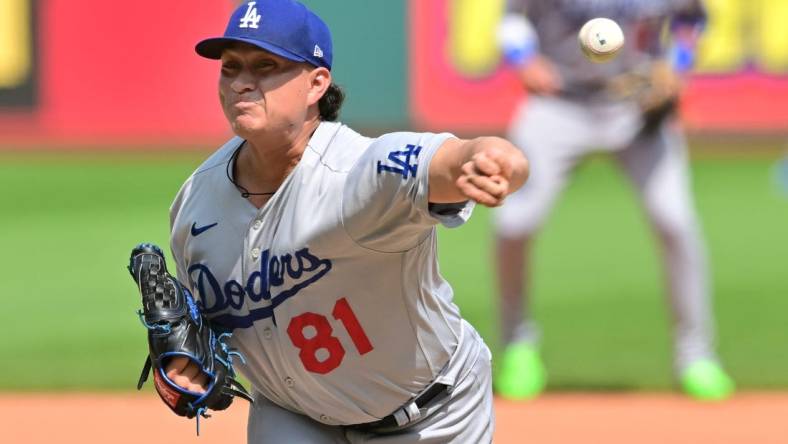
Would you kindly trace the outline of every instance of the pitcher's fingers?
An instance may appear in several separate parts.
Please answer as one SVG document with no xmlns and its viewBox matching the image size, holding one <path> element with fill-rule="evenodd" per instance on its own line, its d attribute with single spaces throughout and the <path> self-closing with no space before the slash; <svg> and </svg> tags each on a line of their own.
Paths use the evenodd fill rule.
<svg viewBox="0 0 788 444">
<path fill-rule="evenodd" d="M 456 185 L 465 196 L 478 203 L 487 206 L 497 206 L 501 200 L 489 194 L 478 188 L 469 180 L 468 176 L 463 176 L 457 179 Z"/>
<path fill-rule="evenodd" d="M 493 162 L 497 165 L 498 171 L 490 175 L 497 175 L 501 176 L 505 178 L 510 178 L 512 174 L 513 168 L 510 159 L 504 151 L 499 149 L 494 150 L 490 150 L 487 154 L 488 159 Z"/>
<path fill-rule="evenodd" d="M 489 177 L 476 175 L 478 176 L 469 176 L 468 181 L 478 189 L 496 198 L 500 199 L 506 196 L 509 185 L 507 181 L 497 176 Z"/>
<path fill-rule="evenodd" d="M 185 376 L 191 380 L 195 379 L 201 372 L 200 368 L 197 364 L 193 362 L 189 362 L 189 363 L 185 369 L 181 371 L 181 375 Z"/>
<path fill-rule="evenodd" d="M 208 375 L 202 371 L 197 377 L 193 378 L 188 390 L 199 393 L 204 393 L 207 386 L 208 380 Z"/>
<path fill-rule="evenodd" d="M 181 374 L 191 361 L 188 358 L 183 356 L 178 356 L 171 359 L 167 365 L 165 370 L 167 375 L 171 380 L 174 375 Z"/>
<path fill-rule="evenodd" d="M 477 172 L 483 175 L 489 176 L 496 175 L 501 173 L 501 169 L 497 161 L 489 156 L 485 153 L 479 153 L 473 156 L 473 160 L 474 166 Z"/>
<path fill-rule="evenodd" d="M 461 167 L 461 172 L 464 174 L 462 175 L 467 177 L 469 176 L 478 175 L 479 173 L 476 168 L 473 161 L 469 161 L 464 163 Z"/>
<path fill-rule="evenodd" d="M 189 389 L 191 382 L 188 378 L 185 377 L 180 374 L 176 373 L 171 376 L 168 374 L 169 381 L 170 380 L 176 385 L 184 389 Z"/>
</svg>

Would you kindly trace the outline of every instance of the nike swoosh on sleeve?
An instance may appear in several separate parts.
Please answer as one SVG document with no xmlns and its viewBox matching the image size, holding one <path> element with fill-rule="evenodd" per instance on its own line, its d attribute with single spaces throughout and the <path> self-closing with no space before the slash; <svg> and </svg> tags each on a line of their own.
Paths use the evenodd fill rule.
<svg viewBox="0 0 788 444">
<path fill-rule="evenodd" d="M 198 228 L 195 221 L 192 226 L 191 228 L 191 232 L 192 236 L 197 236 L 214 227 L 218 225 L 218 222 Z"/>
</svg>

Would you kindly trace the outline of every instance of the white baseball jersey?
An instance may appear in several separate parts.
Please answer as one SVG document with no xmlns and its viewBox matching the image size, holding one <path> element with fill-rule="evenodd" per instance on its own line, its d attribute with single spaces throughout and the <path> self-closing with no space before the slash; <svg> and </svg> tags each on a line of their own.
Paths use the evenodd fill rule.
<svg viewBox="0 0 788 444">
<path fill-rule="evenodd" d="M 239 368 L 258 391 L 277 404 L 329 425 L 373 422 L 392 413 L 433 381 L 453 385 L 466 359 L 458 346 L 461 341 L 480 341 L 476 335 L 468 334 L 452 297 L 452 289 L 438 272 L 435 225 L 459 226 L 469 218 L 473 204 L 435 205 L 428 204 L 428 175 L 430 159 L 450 134 L 395 133 L 369 139 L 338 123 L 320 123 L 300 161 L 270 200 L 259 210 L 241 196 L 228 177 L 230 158 L 245 141 L 234 137 L 206 161 L 184 184 L 171 207 L 171 244 L 179 277 L 203 303 L 204 311 L 216 326 L 233 331 L 233 341 L 248 361 Z"/>
</svg>

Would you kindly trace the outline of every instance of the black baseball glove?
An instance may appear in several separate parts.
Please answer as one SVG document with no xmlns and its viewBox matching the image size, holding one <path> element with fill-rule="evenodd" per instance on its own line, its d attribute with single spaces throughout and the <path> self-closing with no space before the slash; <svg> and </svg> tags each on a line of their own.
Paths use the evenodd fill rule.
<svg viewBox="0 0 788 444">
<path fill-rule="evenodd" d="M 224 410 L 232 403 L 234 396 L 239 396 L 252 402 L 252 398 L 244 387 L 236 380 L 233 365 L 233 357 L 244 358 L 236 351 L 228 347 L 225 341 L 230 337 L 229 333 L 216 335 L 203 315 L 189 290 L 168 273 L 163 253 L 157 246 L 150 244 L 140 244 L 132 250 L 128 268 L 141 293 L 143 308 L 138 313 L 143 324 L 148 330 L 149 355 L 146 359 L 137 387 L 141 388 L 153 367 L 154 386 L 163 401 L 178 415 L 190 418 L 197 417 L 199 434 L 199 416 L 208 417 L 206 410 Z M 176 357 L 184 357 L 199 366 L 207 381 L 204 393 L 189 391 L 176 384 L 167 377 L 166 370 L 168 363 Z"/>
</svg>

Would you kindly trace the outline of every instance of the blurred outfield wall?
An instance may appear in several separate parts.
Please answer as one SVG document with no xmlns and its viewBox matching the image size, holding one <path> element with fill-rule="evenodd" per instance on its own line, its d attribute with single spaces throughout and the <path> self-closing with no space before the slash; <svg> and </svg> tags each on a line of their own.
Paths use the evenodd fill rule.
<svg viewBox="0 0 788 444">
<path fill-rule="evenodd" d="M 182 144 L 217 143 L 228 134 L 216 97 L 217 63 L 199 58 L 193 52 L 193 45 L 201 38 L 221 33 L 234 2 L 228 0 L 174 1 L 138 0 L 121 4 L 104 0 L 0 0 L 0 147 L 55 142 L 66 144 L 93 143 L 131 145 L 148 142 Z M 502 11 L 503 0 L 303 0 L 329 22 L 335 37 L 335 79 L 349 91 L 343 120 L 357 127 L 377 130 L 408 127 L 463 132 L 502 131 L 521 92 L 513 74 L 500 64 L 493 38 L 495 24 Z M 683 115 L 689 127 L 699 131 L 788 132 L 788 0 L 706 0 L 711 19 L 702 45 L 698 69 L 684 98 Z"/>
</svg>

